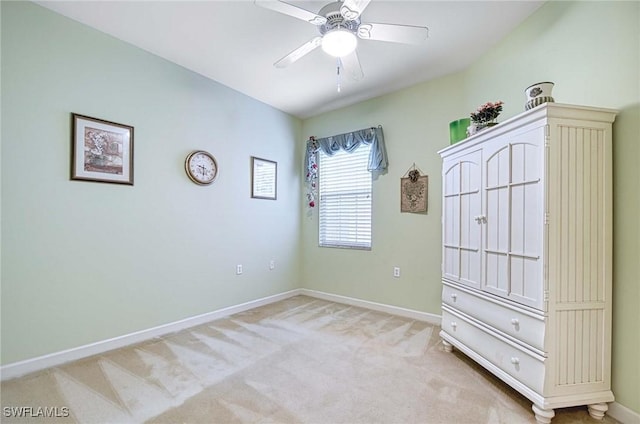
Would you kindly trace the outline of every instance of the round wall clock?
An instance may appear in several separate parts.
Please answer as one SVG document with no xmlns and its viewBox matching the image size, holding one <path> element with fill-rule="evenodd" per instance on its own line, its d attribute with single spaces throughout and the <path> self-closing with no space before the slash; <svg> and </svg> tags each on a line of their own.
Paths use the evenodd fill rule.
<svg viewBox="0 0 640 424">
<path fill-rule="evenodd" d="M 212 183 L 216 178 L 218 171 L 217 163 L 213 155 L 205 151 L 199 150 L 190 153 L 185 160 L 185 169 L 188 176 L 194 183 L 201 185 L 207 185 Z"/>
</svg>

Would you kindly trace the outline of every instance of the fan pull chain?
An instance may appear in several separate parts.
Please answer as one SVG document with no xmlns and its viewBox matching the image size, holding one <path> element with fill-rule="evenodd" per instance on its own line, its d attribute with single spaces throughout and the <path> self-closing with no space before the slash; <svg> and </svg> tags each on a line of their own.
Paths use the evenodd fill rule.
<svg viewBox="0 0 640 424">
<path fill-rule="evenodd" d="M 337 73 L 336 77 L 337 91 L 339 94 L 341 91 L 341 78 L 340 67 L 341 63 L 340 58 L 337 58 L 336 63 L 337 61 Z"/>
</svg>

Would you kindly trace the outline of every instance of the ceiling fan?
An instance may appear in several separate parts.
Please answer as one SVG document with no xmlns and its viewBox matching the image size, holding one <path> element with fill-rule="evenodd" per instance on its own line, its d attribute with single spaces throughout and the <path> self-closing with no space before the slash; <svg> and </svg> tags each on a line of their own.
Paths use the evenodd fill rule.
<svg viewBox="0 0 640 424">
<path fill-rule="evenodd" d="M 321 34 L 316 36 L 281 59 L 274 63 L 275 68 L 283 68 L 290 65 L 320 46 L 328 54 L 338 58 L 338 74 L 341 65 L 348 75 L 357 80 L 364 77 L 356 49 L 358 38 L 365 40 L 371 40 L 410 44 L 421 44 L 428 38 L 428 27 L 381 23 L 365 23 L 361 22 L 360 16 L 371 0 L 339 0 L 328 4 L 321 8 L 317 14 L 280 0 L 255 0 L 256 5 L 282 13 L 308 22 L 316 26 Z"/>
</svg>

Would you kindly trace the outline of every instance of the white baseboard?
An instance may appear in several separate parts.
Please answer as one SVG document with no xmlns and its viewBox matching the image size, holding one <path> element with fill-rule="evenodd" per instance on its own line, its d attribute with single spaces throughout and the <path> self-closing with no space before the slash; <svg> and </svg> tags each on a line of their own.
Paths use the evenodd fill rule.
<svg viewBox="0 0 640 424">
<path fill-rule="evenodd" d="M 606 414 L 612 418 L 624 424 L 640 424 L 640 414 L 616 402 L 609 403 L 609 408 Z"/>
<path fill-rule="evenodd" d="M 302 294 L 301 289 L 295 289 L 290 291 L 221 309 L 148 329 L 85 345 L 33 358 L 0 366 L 0 380 L 3 381 L 73 361 L 145 341 L 179 331 L 234 314 Z"/>
<path fill-rule="evenodd" d="M 345 296 L 333 294 L 307 289 L 302 289 L 300 294 L 321 299 L 365 308 L 400 316 L 439 325 L 441 324 L 441 316 L 434 314 L 399 307 L 390 305 L 373 302 Z"/>
</svg>

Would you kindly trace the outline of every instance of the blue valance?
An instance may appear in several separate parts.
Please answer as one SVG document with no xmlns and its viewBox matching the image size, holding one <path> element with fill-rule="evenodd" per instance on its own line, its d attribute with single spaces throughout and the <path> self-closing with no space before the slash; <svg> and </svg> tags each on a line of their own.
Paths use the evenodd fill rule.
<svg viewBox="0 0 640 424">
<path fill-rule="evenodd" d="M 310 207 L 315 207 L 316 191 L 317 187 L 316 183 L 318 171 L 316 153 L 321 151 L 330 156 L 341 150 L 348 152 L 353 152 L 362 144 L 366 145 L 371 144 L 370 154 L 368 164 L 368 171 L 381 173 L 387 169 L 388 162 L 382 127 L 378 126 L 347 133 L 321 138 L 310 137 L 307 143 L 305 157 L 305 162 L 307 170 L 306 176 L 307 190 L 307 200 Z"/>
<path fill-rule="evenodd" d="M 317 138 L 311 137 L 308 142 L 306 152 L 307 158 L 306 163 L 308 164 L 309 156 L 314 154 L 319 150 L 330 156 L 341 150 L 348 152 L 352 152 L 362 144 L 371 144 L 371 148 L 368 166 L 368 170 L 381 172 L 387 169 L 388 163 L 382 128 L 383 127 L 379 126 L 323 138 Z"/>
</svg>

